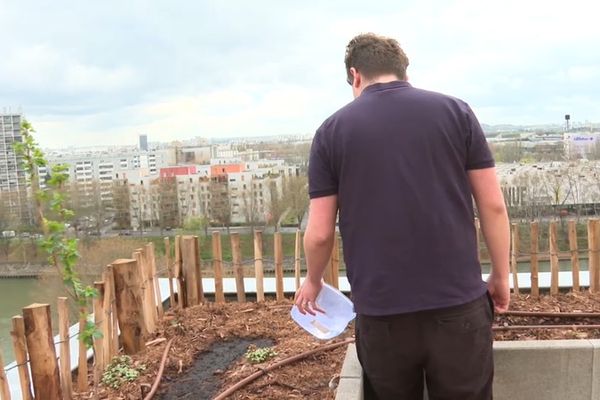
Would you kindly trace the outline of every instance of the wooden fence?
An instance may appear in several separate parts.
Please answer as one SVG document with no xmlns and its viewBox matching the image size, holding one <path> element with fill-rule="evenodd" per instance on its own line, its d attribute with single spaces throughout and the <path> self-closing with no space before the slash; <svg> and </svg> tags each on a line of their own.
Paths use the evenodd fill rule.
<svg viewBox="0 0 600 400">
<path fill-rule="evenodd" d="M 176 236 L 173 244 L 165 237 L 165 257 L 162 270 L 157 268 L 154 244 L 150 243 L 134 251 L 130 258 L 116 260 L 104 268 L 101 281 L 93 283 L 99 295 L 93 302 L 93 322 L 102 335 L 94 339 L 93 348 L 94 359 L 91 373 L 94 384 L 98 385 L 102 373 L 113 358 L 120 353 L 134 354 L 145 349 L 147 339 L 155 332 L 164 313 L 164 307 L 158 281 L 158 275 L 167 275 L 168 281 L 170 306 L 183 308 L 200 304 L 206 300 L 201 278 L 203 274 L 198 236 Z M 21 395 L 24 400 L 39 399 L 55 400 L 72 398 L 73 390 L 83 392 L 88 390 L 89 375 L 87 357 L 87 348 L 82 340 L 78 341 L 79 353 L 76 383 L 72 382 L 71 353 L 71 340 L 86 328 L 86 320 L 80 320 L 78 333 L 69 336 L 69 299 L 60 296 L 58 300 L 58 321 L 59 341 L 54 342 L 49 304 L 32 304 L 22 309 L 23 316 L 14 316 L 11 334 L 18 372 Z M 221 235 L 216 231 L 212 236 L 212 271 L 215 285 L 214 302 L 225 303 L 223 281 L 225 276 L 221 244 Z M 244 287 L 244 273 L 239 234 L 230 234 L 233 260 L 232 264 L 238 301 L 246 301 L 246 291 Z M 254 277 L 256 281 L 256 301 L 265 301 L 262 231 L 254 233 Z M 282 238 L 280 233 L 275 233 L 274 256 L 277 301 L 284 299 Z M 297 287 L 300 283 L 301 254 L 301 231 L 296 233 L 295 259 L 294 266 Z M 10 390 L 4 368 L 0 368 L 0 400 L 11 400 Z M 339 256 L 333 255 L 326 277 L 329 283 L 337 286 L 337 272 Z M 5 365 L 0 353 L 0 366 Z M 60 352 L 57 358 L 56 346 Z"/>
<path fill-rule="evenodd" d="M 584 238 L 577 234 L 577 222 L 573 220 L 559 222 L 550 220 L 547 224 L 547 233 L 543 235 L 548 243 L 542 243 L 541 238 L 540 222 L 536 221 L 529 222 L 526 227 L 516 223 L 511 223 L 511 238 L 510 265 L 513 284 L 513 292 L 519 294 L 521 290 L 517 268 L 519 262 L 527 262 L 530 266 L 529 274 L 530 280 L 530 293 L 536 299 L 540 294 L 539 279 L 539 262 L 544 259 L 550 262 L 550 295 L 556 295 L 559 291 L 559 260 L 570 260 L 571 286 L 574 291 L 580 291 L 580 259 L 587 259 L 589 275 L 589 291 L 597 294 L 600 290 L 600 221 L 596 219 L 588 219 L 586 223 L 586 233 Z M 558 236 L 559 225 L 566 238 L 565 243 L 569 249 L 560 250 Z M 486 246 L 479 246 L 479 260 L 485 258 L 482 254 Z M 476 220 L 477 237 L 479 243 L 481 235 L 479 224 Z M 527 236 L 527 243 L 522 241 L 522 236 Z M 582 241 L 587 244 L 587 248 L 580 245 Z"/>
<path fill-rule="evenodd" d="M 165 256 L 162 269 L 157 268 L 154 245 L 150 243 L 132 253 L 131 258 L 117 259 L 103 270 L 102 279 L 94 284 L 100 295 L 93 301 L 94 323 L 103 336 L 95 338 L 93 346 L 94 360 L 91 373 L 95 386 L 99 383 L 102 373 L 114 356 L 120 353 L 133 354 L 144 350 L 147 341 L 156 330 L 164 312 L 158 279 L 159 275 L 168 277 L 169 301 L 171 307 L 183 308 L 198 305 L 206 300 L 201 277 L 206 274 L 200 259 L 198 236 L 175 236 L 174 244 L 165 237 Z M 28 400 L 33 398 L 55 400 L 72 398 L 73 384 L 71 376 L 68 298 L 58 298 L 59 341 L 54 343 L 49 304 L 33 304 L 22 309 L 22 316 L 13 317 L 12 339 L 22 398 Z M 539 252 L 539 223 L 531 222 L 529 232 L 529 250 L 523 253 L 520 247 L 519 226 L 513 223 L 511 235 L 511 266 L 515 292 L 520 293 L 516 264 L 526 256 L 531 266 L 531 292 L 533 296 L 539 296 L 538 277 L 538 260 L 547 256 L 551 264 L 551 294 L 558 293 L 558 262 L 560 254 L 557 244 L 557 222 L 550 222 L 548 234 L 548 253 Z M 262 231 L 254 233 L 253 273 L 249 274 L 243 265 L 239 234 L 230 234 L 232 253 L 231 270 L 235 279 L 237 301 L 247 301 L 244 277 L 253 277 L 256 283 L 256 302 L 265 302 L 263 246 Z M 588 254 L 590 275 L 590 292 L 596 293 L 600 288 L 600 222 L 594 219 L 587 222 L 587 249 L 579 249 L 574 221 L 568 221 L 568 234 L 573 275 L 573 290 L 579 290 L 579 258 L 582 251 Z M 216 232 L 212 234 L 212 273 L 214 280 L 214 302 L 225 303 L 224 281 L 225 272 L 220 233 Z M 275 297 L 278 301 L 284 298 L 284 272 L 281 233 L 275 233 L 274 250 Z M 334 247 L 323 279 L 338 288 L 340 263 L 340 241 L 336 234 Z M 88 390 L 89 379 L 86 346 L 80 339 L 76 391 L 81 392 Z M 297 231 L 295 241 L 294 274 L 295 287 L 299 288 L 302 265 L 301 248 L 301 232 Z M 10 391 L 3 367 L 0 371 L 0 400 L 10 400 Z M 85 328 L 86 320 L 79 320 L 79 333 Z M 479 224 L 476 220 L 478 243 L 481 236 Z M 59 348 L 60 358 L 56 355 L 55 345 Z M 0 366 L 4 364 L 0 353 Z"/>
</svg>

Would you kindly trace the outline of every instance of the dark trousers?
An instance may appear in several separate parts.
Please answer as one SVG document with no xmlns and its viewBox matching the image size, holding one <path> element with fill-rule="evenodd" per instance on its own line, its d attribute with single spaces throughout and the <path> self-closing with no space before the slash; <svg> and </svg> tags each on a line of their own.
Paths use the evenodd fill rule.
<svg viewBox="0 0 600 400">
<path fill-rule="evenodd" d="M 467 304 L 440 309 L 380 317 L 358 315 L 355 326 L 357 354 L 363 370 L 365 400 L 422 400 L 426 383 L 429 400 L 492 400 L 493 360 L 492 347 L 493 339 L 491 327 L 493 319 L 493 306 L 488 294 Z"/>
</svg>

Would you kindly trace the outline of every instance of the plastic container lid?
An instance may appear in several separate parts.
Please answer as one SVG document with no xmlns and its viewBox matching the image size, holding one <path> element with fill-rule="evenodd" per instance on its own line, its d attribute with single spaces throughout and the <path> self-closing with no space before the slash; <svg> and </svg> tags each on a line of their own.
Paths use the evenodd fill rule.
<svg viewBox="0 0 600 400">
<path fill-rule="evenodd" d="M 292 319 L 308 332 L 320 339 L 330 339 L 342 333 L 346 328 L 348 324 L 355 316 L 353 304 L 350 299 L 337 289 L 325 283 L 321 291 L 317 297 L 316 301 L 320 308 L 324 310 L 325 314 L 317 312 L 315 316 L 308 314 L 302 315 L 295 304 L 290 311 Z"/>
</svg>

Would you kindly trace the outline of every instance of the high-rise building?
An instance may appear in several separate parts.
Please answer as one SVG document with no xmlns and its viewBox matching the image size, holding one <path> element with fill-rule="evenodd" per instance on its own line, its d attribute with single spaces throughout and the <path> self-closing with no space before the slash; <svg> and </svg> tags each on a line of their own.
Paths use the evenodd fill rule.
<svg viewBox="0 0 600 400">
<path fill-rule="evenodd" d="M 142 134 L 140 135 L 139 136 L 139 149 L 143 151 L 148 151 L 148 137 L 146 134 Z"/>
<path fill-rule="evenodd" d="M 22 142 L 21 129 L 22 114 L 12 113 L 0 113 L 0 207 L 9 212 L 3 217 L 11 220 L 10 224 L 16 224 L 27 223 L 29 219 L 27 196 L 27 185 L 26 174 L 22 164 L 22 158 L 17 155 L 14 149 L 14 143 L 18 142 Z"/>
</svg>

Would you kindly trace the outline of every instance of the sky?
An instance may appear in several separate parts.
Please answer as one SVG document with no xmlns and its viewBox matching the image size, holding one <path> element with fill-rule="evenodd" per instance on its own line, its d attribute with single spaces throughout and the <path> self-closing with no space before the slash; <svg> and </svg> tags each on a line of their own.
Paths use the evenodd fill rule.
<svg viewBox="0 0 600 400">
<path fill-rule="evenodd" d="M 413 86 L 449 94 L 469 102 L 483 124 L 561 124 L 566 113 L 575 121 L 600 122 L 600 3 L 588 0 L 554 1 L 419 0 L 371 1 L 209 0 L 133 1 L 0 0 L 0 112 L 20 110 L 34 124 L 40 145 L 51 148 L 113 144 L 135 146 L 139 134 L 147 134 L 150 141 L 182 140 L 198 136 L 215 138 L 314 133 L 322 121 L 353 98 L 345 79 L 344 54 L 346 43 L 358 33 L 372 32 L 397 38 L 410 60 L 408 79 Z"/>
</svg>

